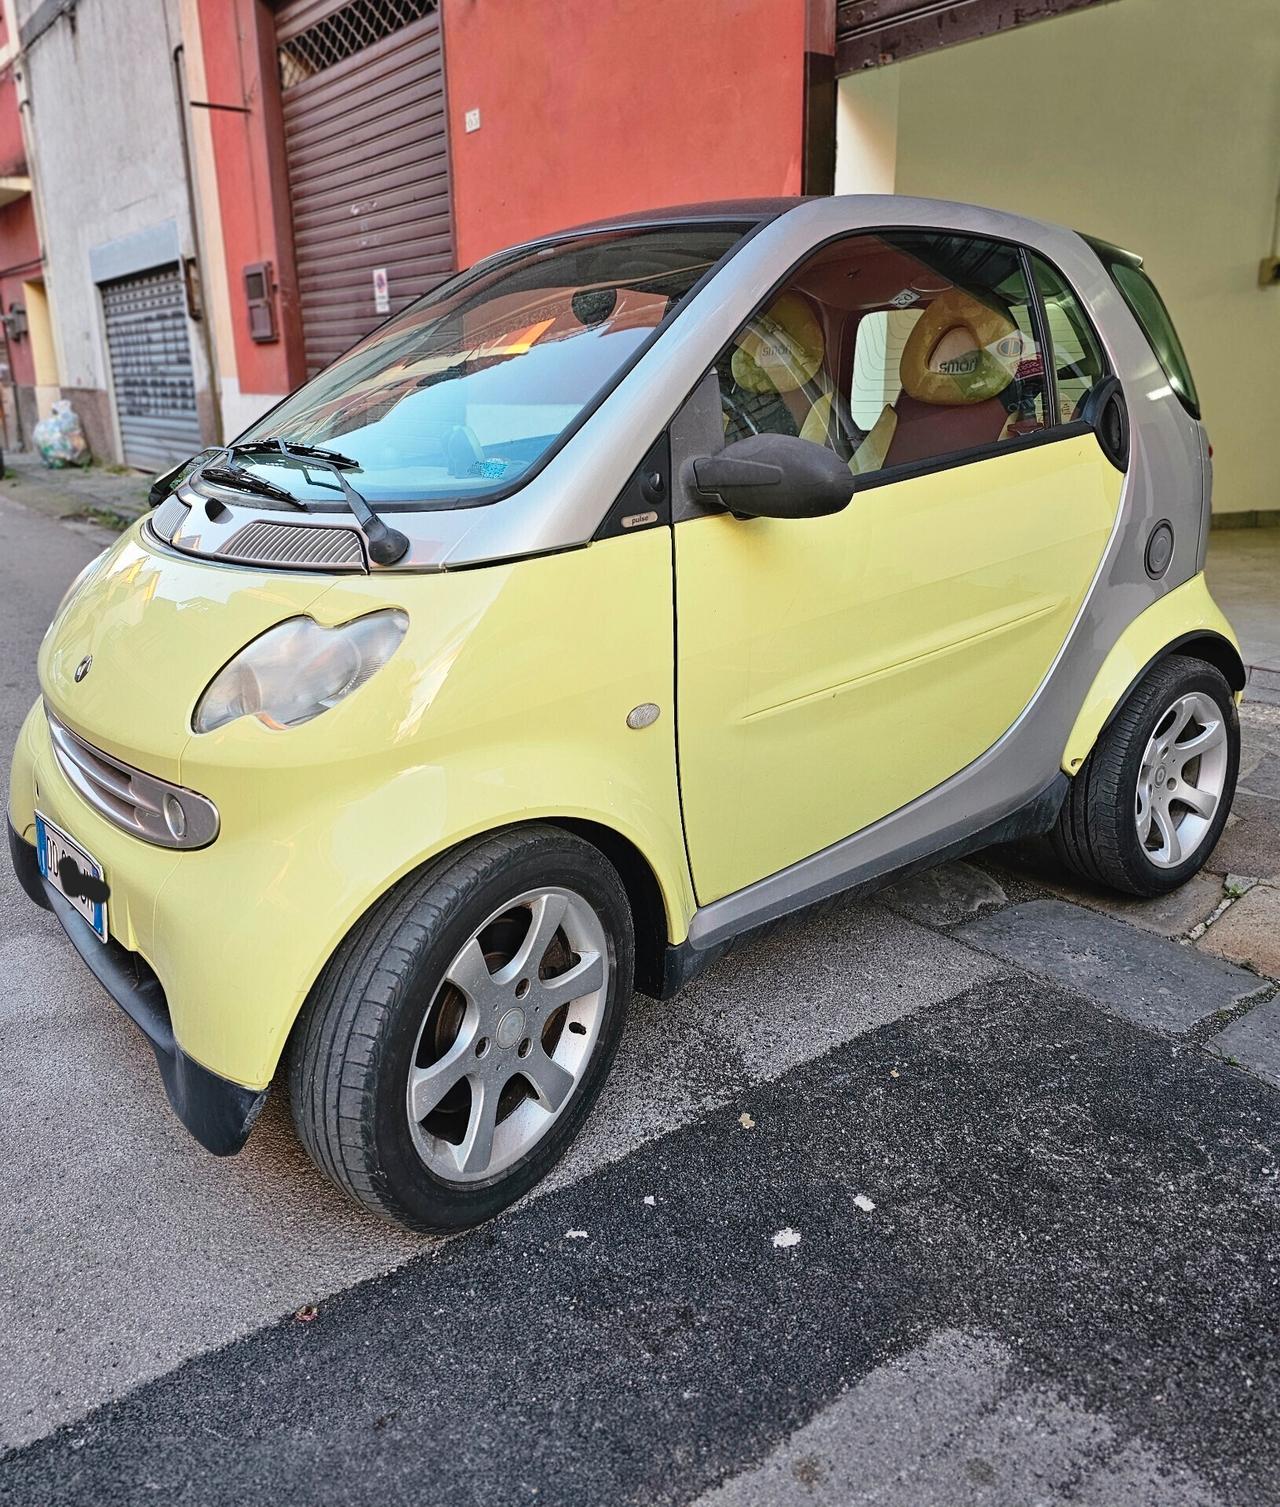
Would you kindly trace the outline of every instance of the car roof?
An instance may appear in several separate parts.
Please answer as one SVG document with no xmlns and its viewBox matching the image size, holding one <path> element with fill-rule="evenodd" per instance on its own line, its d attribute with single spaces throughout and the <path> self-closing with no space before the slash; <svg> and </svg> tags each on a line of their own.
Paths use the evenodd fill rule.
<svg viewBox="0 0 1280 1507">
<path fill-rule="evenodd" d="M 762 224 L 808 201 L 816 196 L 777 196 L 710 201 L 645 209 L 591 221 L 568 228 L 564 233 L 578 233 L 631 227 L 703 223 L 741 222 L 748 225 Z"/>
</svg>

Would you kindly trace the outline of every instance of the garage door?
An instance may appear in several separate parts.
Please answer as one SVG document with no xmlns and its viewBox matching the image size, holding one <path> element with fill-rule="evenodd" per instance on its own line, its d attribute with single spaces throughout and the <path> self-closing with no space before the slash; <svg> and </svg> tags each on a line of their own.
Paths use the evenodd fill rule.
<svg viewBox="0 0 1280 1507">
<path fill-rule="evenodd" d="M 298 283 L 308 373 L 319 370 L 388 315 L 440 281 L 454 266 L 440 25 L 436 0 L 349 0 L 344 5 L 318 0 L 291 0 L 276 17 Z"/>
<path fill-rule="evenodd" d="M 837 0 L 837 73 L 841 75 L 865 68 L 901 60 L 1094 4 L 1104 0 Z"/>
<path fill-rule="evenodd" d="M 125 463 L 149 471 L 161 470 L 201 449 L 202 439 L 196 404 L 183 280 L 177 264 L 101 285 L 110 366 Z"/>
</svg>

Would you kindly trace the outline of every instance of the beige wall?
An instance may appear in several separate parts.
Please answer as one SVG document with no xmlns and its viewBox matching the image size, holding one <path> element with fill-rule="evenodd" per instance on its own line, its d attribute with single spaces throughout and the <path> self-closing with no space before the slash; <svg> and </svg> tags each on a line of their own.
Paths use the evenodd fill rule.
<svg viewBox="0 0 1280 1507">
<path fill-rule="evenodd" d="M 883 69 L 897 79 L 854 76 L 841 82 L 837 170 L 840 191 L 880 188 L 890 180 L 898 192 L 976 201 L 1083 229 L 1139 252 L 1168 302 L 1193 365 L 1215 454 L 1216 510 L 1280 509 L 1280 288 L 1258 289 L 1258 262 L 1269 250 L 1280 182 L 1280 4 L 1273 0 L 1117 0 L 1107 4 Z M 866 169 L 869 149 L 883 155 Z"/>
</svg>

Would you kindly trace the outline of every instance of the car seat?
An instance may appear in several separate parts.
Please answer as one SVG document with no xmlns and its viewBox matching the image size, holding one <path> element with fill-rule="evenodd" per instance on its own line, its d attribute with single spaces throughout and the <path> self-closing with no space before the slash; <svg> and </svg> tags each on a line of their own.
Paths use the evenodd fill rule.
<svg viewBox="0 0 1280 1507">
<path fill-rule="evenodd" d="M 1012 413 L 1001 397 L 1017 373 L 1024 351 L 1024 337 L 1007 314 L 953 286 L 932 300 L 916 322 L 903 347 L 899 369 L 901 391 L 895 402 L 886 406 L 849 463 L 857 474 L 990 444 L 1025 428 L 1016 409 Z"/>
<path fill-rule="evenodd" d="M 808 299 L 794 291 L 781 294 L 765 311 L 755 317 L 738 338 L 730 363 L 733 381 L 743 394 L 775 399 L 785 411 L 785 425 L 763 421 L 759 427 L 784 433 L 787 428 L 804 439 L 827 444 L 832 404 L 831 388 L 823 367 L 826 343 L 821 323 Z M 753 406 L 753 416 L 763 417 L 763 411 Z"/>
</svg>

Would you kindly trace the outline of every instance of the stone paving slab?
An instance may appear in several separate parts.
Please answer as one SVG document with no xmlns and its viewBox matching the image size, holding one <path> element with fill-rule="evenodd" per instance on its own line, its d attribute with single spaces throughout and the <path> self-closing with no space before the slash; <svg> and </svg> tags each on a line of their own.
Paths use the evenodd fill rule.
<svg viewBox="0 0 1280 1507">
<path fill-rule="evenodd" d="M 1235 966 L 1144 932 L 1121 921 L 1056 900 L 1036 900 L 973 920 L 952 933 L 954 937 L 1080 992 L 1110 1011 L 1149 1028 L 1180 1034 L 1220 1010 L 1229 1009 L 1262 987 L 1257 977 Z"/>
<path fill-rule="evenodd" d="M 1235 1021 L 1206 1044 L 1210 1051 L 1242 1066 L 1280 1089 L 1280 999 L 1273 998 L 1256 1007 Z"/>
<path fill-rule="evenodd" d="M 1274 979 L 1280 979 L 1280 887 L 1261 883 L 1243 895 L 1199 938 L 1197 945 L 1202 951 L 1246 965 L 1258 973 Z"/>
<path fill-rule="evenodd" d="M 1280 800 L 1280 756 L 1267 751 L 1247 774 L 1241 774 L 1240 787 L 1253 794 Z"/>
<path fill-rule="evenodd" d="M 1224 886 L 1219 876 L 1202 872 L 1169 894 L 1151 899 L 1126 896 L 1080 882 L 1064 882 L 1046 879 L 1041 881 L 1046 889 L 1063 900 L 1111 915 L 1133 925 L 1169 938 L 1181 937 L 1212 915 L 1224 897 Z"/>
<path fill-rule="evenodd" d="M 1251 666 L 1249 672 L 1247 695 L 1251 701 L 1258 701 L 1268 705 L 1280 706 L 1280 670 Z"/>
<path fill-rule="evenodd" d="M 1236 792 L 1232 816 L 1225 831 L 1205 864 L 1214 873 L 1238 873 L 1261 879 L 1280 878 L 1280 802 L 1261 795 L 1254 795 L 1242 789 Z"/>
<path fill-rule="evenodd" d="M 1001 907 L 1007 903 L 1008 897 L 996 877 L 964 861 L 954 861 L 917 874 L 890 887 L 877 896 L 877 903 L 908 919 L 930 926 L 945 927 L 967 920 L 985 909 Z"/>
</svg>

